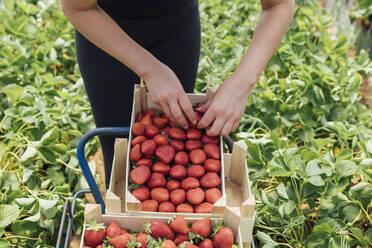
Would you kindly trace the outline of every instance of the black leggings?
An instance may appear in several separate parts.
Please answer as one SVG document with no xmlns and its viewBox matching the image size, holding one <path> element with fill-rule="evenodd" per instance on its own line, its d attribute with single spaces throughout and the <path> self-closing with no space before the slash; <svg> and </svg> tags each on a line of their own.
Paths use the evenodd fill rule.
<svg viewBox="0 0 372 248">
<path fill-rule="evenodd" d="M 184 5 L 166 16 L 148 19 L 138 19 L 122 17 L 118 11 L 104 9 L 128 35 L 162 62 L 172 69 L 178 77 L 186 92 L 191 94 L 194 90 L 200 51 L 200 20 L 197 0 L 188 0 Z M 134 84 L 139 82 L 139 77 L 123 64 L 97 47 L 78 32 L 76 32 L 76 46 L 78 63 L 82 75 L 97 127 L 120 126 L 128 126 L 130 122 L 133 88 Z M 114 136 L 104 136 L 100 138 L 104 159 L 106 178 L 106 186 L 108 186 L 111 172 L 114 150 Z"/>
</svg>

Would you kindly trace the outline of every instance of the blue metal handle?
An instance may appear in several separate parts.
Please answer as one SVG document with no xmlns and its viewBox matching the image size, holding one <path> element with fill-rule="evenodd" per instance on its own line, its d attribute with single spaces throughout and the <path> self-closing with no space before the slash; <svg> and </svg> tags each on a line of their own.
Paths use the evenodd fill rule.
<svg viewBox="0 0 372 248">
<path fill-rule="evenodd" d="M 106 127 L 102 128 L 98 128 L 90 131 L 83 136 L 80 140 L 77 147 L 77 157 L 84 175 L 92 193 L 96 203 L 101 205 L 103 215 L 105 212 L 105 205 L 104 201 L 92 174 L 85 157 L 84 150 L 85 146 L 89 139 L 98 135 L 128 135 L 130 128 L 128 127 Z"/>
</svg>

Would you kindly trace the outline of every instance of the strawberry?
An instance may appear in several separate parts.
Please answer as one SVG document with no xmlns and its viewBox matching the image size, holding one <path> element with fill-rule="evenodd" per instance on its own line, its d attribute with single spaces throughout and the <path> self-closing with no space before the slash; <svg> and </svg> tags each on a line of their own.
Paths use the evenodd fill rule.
<svg viewBox="0 0 372 248">
<path fill-rule="evenodd" d="M 148 109 L 146 112 L 146 114 L 148 114 L 152 117 L 154 117 L 156 111 L 153 109 Z"/>
<path fill-rule="evenodd" d="M 210 172 L 214 172 L 219 173 L 221 169 L 221 164 L 220 160 L 214 159 L 206 159 L 204 162 L 204 167 L 206 171 Z"/>
<path fill-rule="evenodd" d="M 190 241 L 188 234 L 186 234 L 178 233 L 175 238 L 174 241 L 177 245 L 178 245 L 186 241 L 188 241 L 186 242 Z"/>
<path fill-rule="evenodd" d="M 175 205 L 172 203 L 168 201 L 167 201 L 160 203 L 158 208 L 158 212 L 175 212 Z"/>
<path fill-rule="evenodd" d="M 127 246 L 127 242 L 131 239 L 133 238 L 134 240 L 134 236 L 132 234 L 128 233 L 124 233 L 119 235 L 118 235 L 114 237 L 109 240 L 109 243 L 116 248 L 126 248 Z"/>
<path fill-rule="evenodd" d="M 145 136 L 148 138 L 152 138 L 161 131 L 155 126 L 151 124 L 149 126 L 148 124 L 145 128 Z"/>
<path fill-rule="evenodd" d="M 191 229 L 193 233 L 198 234 L 205 238 L 206 238 L 210 235 L 211 227 L 211 219 L 207 218 L 205 218 L 201 220 L 197 220 L 193 222 Z"/>
<path fill-rule="evenodd" d="M 159 188 L 153 188 L 150 193 L 153 200 L 155 200 L 160 203 L 163 202 L 168 201 L 169 199 L 169 191 L 165 188 L 157 187 Z"/>
<path fill-rule="evenodd" d="M 234 235 L 231 229 L 227 227 L 223 227 L 217 231 L 213 239 L 213 243 L 214 247 L 219 248 L 230 248 L 233 246 L 234 242 Z"/>
<path fill-rule="evenodd" d="M 153 120 L 154 125 L 161 129 L 165 127 L 168 123 L 168 119 L 163 117 L 154 117 Z"/>
<path fill-rule="evenodd" d="M 181 248 L 198 248 L 198 246 L 196 246 L 193 244 L 189 242 L 184 242 L 180 244 L 176 247 Z"/>
<path fill-rule="evenodd" d="M 146 139 L 146 137 L 142 135 L 140 136 L 138 136 L 133 139 L 132 140 L 131 145 L 132 147 L 136 145 L 137 144 L 142 144 Z"/>
<path fill-rule="evenodd" d="M 201 164 L 205 161 L 206 157 L 206 152 L 205 154 L 204 150 L 200 149 L 194 149 L 196 150 L 192 150 L 189 154 L 189 157 L 192 163 L 195 164 Z"/>
<path fill-rule="evenodd" d="M 221 184 L 221 180 L 219 176 L 214 172 L 208 172 L 200 179 L 200 183 L 202 187 L 206 188 L 210 188 L 217 187 Z"/>
<path fill-rule="evenodd" d="M 137 235 L 137 236 L 135 240 L 137 240 L 135 241 L 141 243 L 141 246 L 142 248 L 146 248 L 147 244 L 147 233 L 141 232 Z"/>
<path fill-rule="evenodd" d="M 206 154 L 209 158 L 218 159 L 220 158 L 220 148 L 215 144 L 207 144 L 204 146 L 204 150 Z"/>
<path fill-rule="evenodd" d="M 170 128 L 175 128 L 177 126 L 176 123 L 171 120 L 168 121 Z"/>
<path fill-rule="evenodd" d="M 148 167 L 151 167 L 152 165 L 152 160 L 148 158 L 143 158 L 139 159 L 136 163 L 136 167 L 141 166 L 139 165 L 144 165 Z"/>
<path fill-rule="evenodd" d="M 205 170 L 203 166 L 199 165 L 191 165 L 187 170 L 187 176 L 192 177 L 198 178 L 202 177 L 205 173 Z"/>
<path fill-rule="evenodd" d="M 144 115 L 142 112 L 138 114 L 137 115 L 135 119 L 136 122 L 141 122 L 142 119 Z"/>
<path fill-rule="evenodd" d="M 170 192 L 176 189 L 179 189 L 180 187 L 180 182 L 176 180 L 172 179 L 170 180 L 166 183 L 166 187 L 169 191 Z"/>
<path fill-rule="evenodd" d="M 142 155 L 141 152 L 141 145 L 139 144 L 137 144 L 131 149 L 130 154 L 130 160 L 132 161 L 136 161 L 140 159 Z"/>
<path fill-rule="evenodd" d="M 157 145 L 153 140 L 147 140 L 143 142 L 141 146 L 141 152 L 146 155 L 153 155 L 155 152 Z"/>
<path fill-rule="evenodd" d="M 133 124 L 132 129 L 132 133 L 137 136 L 139 136 L 144 134 L 145 128 L 143 124 L 139 122 L 137 122 Z"/>
<path fill-rule="evenodd" d="M 203 135 L 202 139 L 201 140 L 203 144 L 218 144 L 219 142 L 219 137 L 217 136 L 213 136 Z"/>
<path fill-rule="evenodd" d="M 152 173 L 147 183 L 147 185 L 150 189 L 158 187 L 164 187 L 166 184 L 166 180 L 163 174 L 157 172 L 153 172 L 155 173 Z"/>
<path fill-rule="evenodd" d="M 205 107 L 205 103 L 201 103 L 197 104 L 197 106 L 195 107 L 195 111 L 200 112 L 198 113 L 204 113 L 204 111 L 202 112 L 203 108 Z"/>
<path fill-rule="evenodd" d="M 139 184 L 144 184 L 150 177 L 151 173 L 149 167 L 142 165 L 140 166 L 135 168 L 130 171 L 130 177 L 133 182 Z"/>
<path fill-rule="evenodd" d="M 141 209 L 142 211 L 146 211 L 157 212 L 158 206 L 158 202 L 154 200 L 146 200 L 141 203 Z"/>
<path fill-rule="evenodd" d="M 214 204 L 218 199 L 222 197 L 222 195 L 221 191 L 217 188 L 210 188 L 205 191 L 205 199 L 206 201 L 211 203 Z"/>
<path fill-rule="evenodd" d="M 172 127 L 171 127 L 168 132 L 168 136 L 173 139 L 184 140 L 186 137 L 186 135 L 184 131 L 178 128 Z"/>
<path fill-rule="evenodd" d="M 111 221 L 108 226 L 106 230 L 106 236 L 109 236 L 111 238 L 117 235 L 119 235 L 123 233 L 122 229 L 120 227 L 117 223 L 118 222 L 112 221 Z"/>
<path fill-rule="evenodd" d="M 176 212 L 185 213 L 193 213 L 194 211 L 193 207 L 191 205 L 182 203 L 180 204 L 176 207 Z"/>
<path fill-rule="evenodd" d="M 184 148 L 185 146 L 183 141 L 181 140 L 171 140 L 169 144 L 173 147 L 174 147 L 176 151 L 180 151 L 184 150 Z"/>
<path fill-rule="evenodd" d="M 183 151 L 179 151 L 181 152 L 177 152 L 174 158 L 174 163 L 176 164 L 187 165 L 189 161 L 189 158 L 187 153 Z"/>
<path fill-rule="evenodd" d="M 179 215 L 178 214 L 175 218 L 171 219 L 170 220 L 170 224 L 169 224 L 171 229 L 175 232 L 184 234 L 188 234 L 188 233 L 190 230 L 187 225 L 186 221 L 183 216 Z"/>
<path fill-rule="evenodd" d="M 185 177 L 187 172 L 186 173 L 186 168 L 184 166 L 180 165 L 176 165 L 172 166 L 169 172 L 170 177 L 174 179 L 181 180 Z"/>
<path fill-rule="evenodd" d="M 198 122 L 201 120 L 202 116 L 199 112 L 195 112 L 196 118 L 196 124 L 195 125 L 191 123 L 190 124 L 191 129 L 192 128 L 196 128 Z"/>
<path fill-rule="evenodd" d="M 156 156 L 163 162 L 166 164 L 169 164 L 173 159 L 175 155 L 175 149 L 171 146 L 167 145 L 163 145 L 163 146 L 158 147 L 155 152 Z"/>
<path fill-rule="evenodd" d="M 195 189 L 188 190 L 186 194 L 186 200 L 192 204 L 201 204 L 199 203 L 203 202 L 205 194 L 203 190 L 200 188 L 193 188 Z"/>
<path fill-rule="evenodd" d="M 193 140 L 197 140 L 201 139 L 202 135 L 202 133 L 199 129 L 195 129 L 194 128 L 187 130 L 187 131 L 186 135 L 187 139 Z"/>
<path fill-rule="evenodd" d="M 166 135 L 168 135 L 168 132 L 170 128 L 171 127 L 167 126 L 160 131 Z"/>
<path fill-rule="evenodd" d="M 86 224 L 86 229 L 84 235 L 85 244 L 89 246 L 95 247 L 100 244 L 104 240 L 106 235 L 105 232 L 105 226 L 101 223 L 97 224 L 95 220 L 88 224 Z"/>
<path fill-rule="evenodd" d="M 198 188 L 200 185 L 199 180 L 193 177 L 187 177 L 183 179 L 181 183 L 181 187 L 185 190 L 186 190 L 186 191 L 191 189 Z"/>
<path fill-rule="evenodd" d="M 151 169 L 152 169 L 152 172 L 157 172 L 161 173 L 165 175 L 167 175 L 171 167 L 168 165 L 167 165 L 160 161 L 157 162 L 153 165 Z"/>
<path fill-rule="evenodd" d="M 158 134 L 156 135 L 155 135 L 153 139 L 157 145 L 166 145 L 168 144 L 168 140 L 166 136 L 162 134 Z"/>
<path fill-rule="evenodd" d="M 208 239 L 203 240 L 199 245 L 199 248 L 214 248 L 213 245 L 213 244 L 212 240 Z"/>
<path fill-rule="evenodd" d="M 198 140 L 187 140 L 185 143 L 185 148 L 188 152 L 189 151 L 196 149 L 200 149 L 202 147 L 202 143 Z"/>
<path fill-rule="evenodd" d="M 186 193 L 184 189 L 176 189 L 172 191 L 171 190 L 170 196 L 170 200 L 173 204 L 178 205 L 185 202 L 186 197 Z"/>
<path fill-rule="evenodd" d="M 162 245 L 162 248 L 175 248 L 177 247 L 175 243 L 171 240 L 167 239 L 168 240 L 164 240 L 162 243 L 163 247 Z"/>
<path fill-rule="evenodd" d="M 152 123 L 151 116 L 149 114 L 145 114 L 141 121 L 141 122 L 144 126 L 151 125 Z"/>
<path fill-rule="evenodd" d="M 158 220 L 154 220 L 150 222 L 152 223 L 151 224 L 150 228 L 151 232 L 151 236 L 155 238 L 169 238 L 173 236 L 174 236 L 174 234 L 170 227 L 166 224 L 165 224 Z"/>
<path fill-rule="evenodd" d="M 132 193 L 136 198 L 137 199 L 142 202 L 143 201 L 148 200 L 150 197 L 150 192 L 148 188 L 146 187 L 141 187 L 139 188 L 134 190 Z"/>
<path fill-rule="evenodd" d="M 211 213 L 212 211 L 212 204 L 208 202 L 204 202 L 195 206 L 195 213 Z"/>
</svg>

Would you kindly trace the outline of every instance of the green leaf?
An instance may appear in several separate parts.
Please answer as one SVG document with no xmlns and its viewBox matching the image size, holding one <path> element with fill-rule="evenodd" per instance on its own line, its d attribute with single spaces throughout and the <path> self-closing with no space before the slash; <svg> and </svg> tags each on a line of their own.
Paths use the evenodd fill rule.
<svg viewBox="0 0 372 248">
<path fill-rule="evenodd" d="M 15 235 L 19 236 L 23 236 L 31 238 L 35 238 L 38 237 L 38 236 L 41 231 L 41 229 L 39 225 L 35 222 L 28 221 L 24 220 L 22 220 L 14 223 L 13 223 L 11 227 L 14 234 Z"/>
<path fill-rule="evenodd" d="M 284 202 L 283 206 L 284 212 L 288 215 L 290 215 L 294 209 L 295 209 L 296 205 L 293 201 L 287 201 L 289 202 Z"/>
<path fill-rule="evenodd" d="M 342 212 L 345 217 L 347 221 L 352 223 L 356 221 L 358 218 L 360 214 L 360 210 L 357 206 L 351 205 L 349 205 L 344 208 L 343 208 Z"/>
<path fill-rule="evenodd" d="M 357 166 L 353 161 L 347 160 L 341 160 L 340 162 L 336 163 L 336 170 L 341 177 L 345 177 L 354 175 L 355 174 L 357 170 Z"/>
<path fill-rule="evenodd" d="M 288 200 L 288 197 L 286 189 L 284 185 L 284 183 L 283 185 L 282 183 L 278 185 L 277 190 L 278 194 L 282 197 Z"/>
<path fill-rule="evenodd" d="M 6 227 L 13 222 L 19 217 L 20 213 L 20 211 L 17 205 L 0 205 L 0 228 L 4 228 Z"/>
<path fill-rule="evenodd" d="M 0 248 L 11 248 L 12 247 L 9 242 L 5 239 L 0 238 Z"/>
<path fill-rule="evenodd" d="M 321 176 L 317 175 L 313 175 L 315 176 L 310 176 L 308 179 L 310 183 L 316 186 L 323 186 L 325 184 Z"/>
<path fill-rule="evenodd" d="M 271 248 L 276 246 L 277 244 L 269 235 L 263 232 L 259 231 L 257 231 L 257 237 L 260 241 L 261 242 L 266 245 L 267 248 Z"/>
<path fill-rule="evenodd" d="M 318 162 L 316 160 L 312 160 L 308 162 L 306 166 L 306 175 L 309 176 L 319 175 L 324 173 L 322 169 L 318 166 Z"/>
<path fill-rule="evenodd" d="M 2 91 L 13 101 L 11 102 L 15 102 L 19 99 L 23 92 L 24 88 L 18 85 L 14 84 L 10 84 L 3 87 Z"/>
<path fill-rule="evenodd" d="M 370 243 L 368 244 L 372 244 L 372 227 L 370 227 L 370 229 L 369 227 L 365 233 L 365 239 Z"/>
<path fill-rule="evenodd" d="M 25 151 L 22 155 L 19 160 L 21 162 L 27 162 L 35 157 L 37 152 L 36 148 L 32 146 L 28 146 Z"/>
<path fill-rule="evenodd" d="M 45 162 L 50 163 L 55 163 L 56 161 L 56 157 L 54 153 L 50 150 L 47 148 L 39 147 L 37 150 L 39 155 Z"/>
<path fill-rule="evenodd" d="M 50 144 L 54 142 L 58 139 L 59 135 L 59 131 L 58 131 L 57 127 L 55 127 L 53 128 L 47 132 L 42 136 L 41 140 L 40 140 L 42 145 L 46 145 Z"/>
</svg>

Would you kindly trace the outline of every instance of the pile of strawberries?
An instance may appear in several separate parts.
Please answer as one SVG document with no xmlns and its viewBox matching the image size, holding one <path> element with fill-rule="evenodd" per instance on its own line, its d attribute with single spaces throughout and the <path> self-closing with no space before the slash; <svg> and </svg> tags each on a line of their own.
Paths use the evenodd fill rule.
<svg viewBox="0 0 372 248">
<path fill-rule="evenodd" d="M 211 213 L 212 206 L 222 195 L 220 188 L 221 182 L 220 174 L 221 168 L 219 141 L 219 137 L 212 137 L 205 134 L 205 130 L 200 130 L 190 123 L 190 129 L 184 130 L 176 126 L 165 114 L 150 109 L 143 113 L 139 113 L 136 117 L 136 121 L 132 127 L 133 138 L 131 144 L 130 157 L 131 165 L 129 189 L 136 198 L 142 202 L 142 211 L 197 213 Z M 204 114 L 198 111 L 203 104 L 198 104 L 195 109 L 198 122 Z"/>
<path fill-rule="evenodd" d="M 135 248 L 140 247 L 144 248 L 148 247 L 155 248 L 159 247 L 168 248 L 228 248 L 237 247 L 234 244 L 234 235 L 231 229 L 225 226 L 223 223 L 212 230 L 211 225 L 211 219 L 207 218 L 195 221 L 188 226 L 185 220 L 182 216 L 176 216 L 168 220 L 168 225 L 158 220 L 154 220 L 150 222 L 143 223 L 143 228 L 138 234 L 122 228 L 114 221 L 111 221 L 107 228 L 101 224 L 97 224 L 87 225 L 84 235 L 85 244 L 84 248 L 90 248 L 94 247 L 101 248 L 106 248 L 110 247 L 117 248 Z"/>
</svg>

